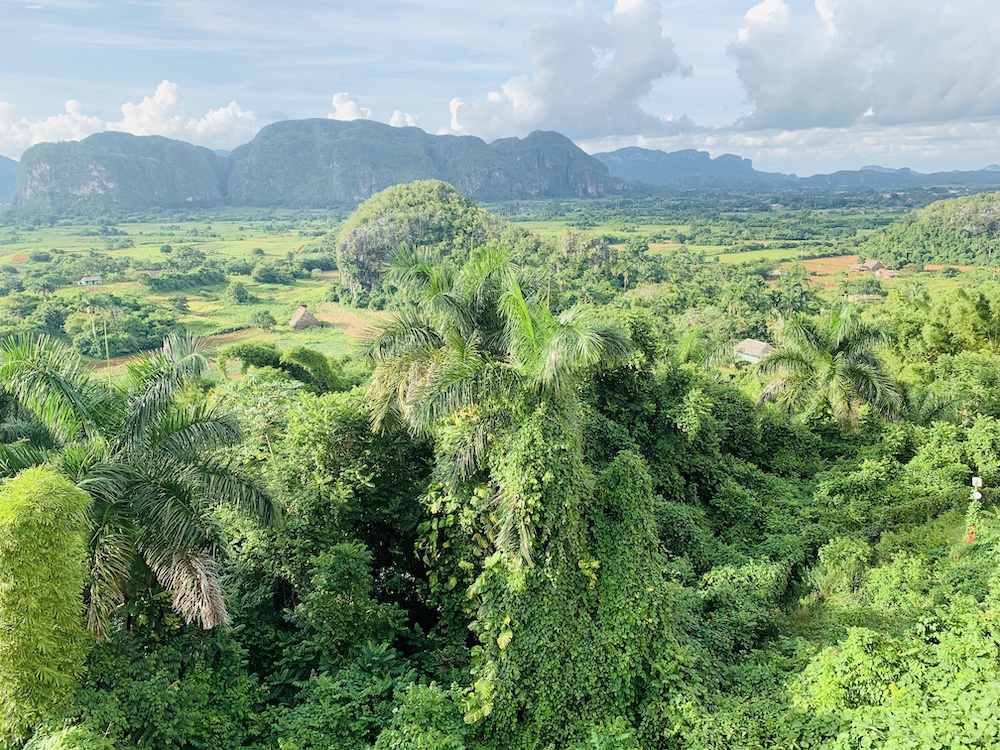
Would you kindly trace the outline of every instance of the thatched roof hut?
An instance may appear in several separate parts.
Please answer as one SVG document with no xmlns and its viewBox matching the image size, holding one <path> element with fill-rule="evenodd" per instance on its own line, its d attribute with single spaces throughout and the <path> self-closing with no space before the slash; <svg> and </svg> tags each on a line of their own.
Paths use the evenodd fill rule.
<svg viewBox="0 0 1000 750">
<path fill-rule="evenodd" d="M 757 362 L 775 351 L 775 347 L 765 342 L 749 338 L 747 338 L 737 344 L 734 351 L 737 358 L 752 364 Z"/>
<path fill-rule="evenodd" d="M 292 317 L 289 324 L 292 329 L 299 330 L 322 325 L 311 312 L 309 312 L 305 305 L 300 305 Z"/>
</svg>

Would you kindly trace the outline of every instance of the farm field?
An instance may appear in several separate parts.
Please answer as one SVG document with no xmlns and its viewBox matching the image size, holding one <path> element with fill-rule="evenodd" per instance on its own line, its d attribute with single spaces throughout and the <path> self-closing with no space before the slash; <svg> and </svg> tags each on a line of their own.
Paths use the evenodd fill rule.
<svg viewBox="0 0 1000 750">
<path fill-rule="evenodd" d="M 79 260 L 76 269 L 87 269 L 86 257 L 107 257 L 129 267 L 124 272 L 108 275 L 99 285 L 83 288 L 74 283 L 81 277 L 98 271 L 83 270 L 51 289 L 52 298 L 86 311 L 100 306 L 107 295 L 174 312 L 176 321 L 218 350 L 234 342 L 250 340 L 275 343 L 279 347 L 301 344 L 338 358 L 350 354 L 362 338 L 387 317 L 385 313 L 338 304 L 331 293 L 339 277 L 331 265 L 285 283 L 266 283 L 249 273 L 258 264 L 281 264 L 312 257 L 332 258 L 330 240 L 338 231 L 342 216 L 321 212 L 288 212 L 257 215 L 222 212 L 154 221 L 36 224 L 0 226 L 0 281 L 6 276 L 24 280 L 27 291 L 33 288 L 28 280 L 45 274 L 58 260 L 71 256 Z M 665 258 L 683 250 L 700 252 L 708 261 L 731 265 L 772 261 L 776 268 L 798 261 L 812 274 L 812 288 L 832 302 L 842 282 L 856 277 L 848 269 L 857 259 L 855 241 L 834 228 L 853 216 L 848 212 L 837 215 L 791 211 L 720 214 L 713 220 L 698 218 L 688 223 L 618 215 L 595 210 L 592 214 L 577 210 L 555 219 L 512 220 L 515 225 L 555 242 L 570 232 L 623 249 L 632 238 L 649 239 L 649 254 Z M 174 291 L 160 291 L 148 278 L 159 269 L 174 269 L 186 253 L 226 269 L 225 280 Z M 325 325 L 295 332 L 287 324 L 299 305 L 304 305 Z M 962 281 L 933 272 L 918 276 L 932 290 L 951 289 Z M 235 282 L 244 288 L 248 299 L 239 305 L 227 296 L 227 287 Z M 797 234 L 811 235 L 811 240 L 765 239 L 768 233 L 787 233 L 793 225 Z M 831 257 L 800 260 L 800 256 L 831 252 Z M 261 327 L 258 321 L 269 317 L 275 324 Z M 645 296 L 655 293 L 655 286 L 644 286 Z M 871 231 L 867 228 L 854 231 L 855 238 Z M 243 262 L 237 272 L 233 262 Z"/>
</svg>

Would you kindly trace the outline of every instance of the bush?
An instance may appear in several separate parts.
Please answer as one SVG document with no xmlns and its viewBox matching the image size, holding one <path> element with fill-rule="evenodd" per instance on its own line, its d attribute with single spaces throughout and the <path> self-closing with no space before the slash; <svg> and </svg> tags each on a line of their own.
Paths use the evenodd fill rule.
<svg viewBox="0 0 1000 750">
<path fill-rule="evenodd" d="M 89 639 L 84 628 L 82 591 L 86 580 L 86 549 L 85 534 L 90 497 L 67 480 L 42 467 L 24 470 L 0 488 L 0 743 L 23 741 L 37 723 L 71 694 L 82 667 Z"/>
<path fill-rule="evenodd" d="M 250 322 L 252 327 L 260 328 L 264 330 L 270 330 L 273 326 L 277 325 L 277 322 L 273 315 L 267 310 L 259 310 L 251 317 Z"/>
<path fill-rule="evenodd" d="M 234 281 L 230 283 L 225 292 L 224 296 L 227 301 L 233 304 L 246 304 L 254 301 L 254 297 L 249 292 L 243 283 Z"/>
<path fill-rule="evenodd" d="M 220 629 L 208 631 L 182 627 L 172 621 L 164 632 L 142 634 L 120 630 L 107 642 L 97 647 L 89 660 L 86 678 L 76 701 L 85 724 L 105 732 L 118 744 L 143 750 L 186 750 L 190 748 L 233 750 L 244 746 L 256 731 L 255 719 L 263 696 L 255 681 L 246 673 L 244 653 L 230 633 Z"/>
<path fill-rule="evenodd" d="M 396 694 L 401 703 L 393 709 L 391 722 L 380 732 L 374 750 L 465 750 L 467 729 L 459 709 L 451 694 L 432 683 L 428 685 L 410 684 Z"/>
</svg>

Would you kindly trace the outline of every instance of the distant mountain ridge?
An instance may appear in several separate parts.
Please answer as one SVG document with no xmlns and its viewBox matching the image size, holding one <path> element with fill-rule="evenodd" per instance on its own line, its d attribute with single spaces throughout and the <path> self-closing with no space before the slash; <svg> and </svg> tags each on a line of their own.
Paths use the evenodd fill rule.
<svg viewBox="0 0 1000 750">
<path fill-rule="evenodd" d="M 954 171 L 923 174 L 905 167 L 897 169 L 875 166 L 866 166 L 859 170 L 847 170 L 801 178 L 793 174 L 771 173 L 755 170 L 750 160 L 729 154 L 723 154 L 713 159 L 707 152 L 692 150 L 670 152 L 628 147 L 611 152 L 598 153 L 593 156 L 606 165 L 613 176 L 654 186 L 683 189 L 710 189 L 769 188 L 774 187 L 842 189 L 863 188 L 888 190 L 909 188 L 954 186 L 985 187 L 1000 186 L 1000 171 L 993 165 L 977 171 Z"/>
<path fill-rule="evenodd" d="M 17 162 L 6 157 L 0 156 L 0 205 L 12 202 L 16 187 Z"/>
<path fill-rule="evenodd" d="M 524 138 L 501 139 L 491 144 L 472 136 L 434 136 L 414 127 L 399 128 L 376 122 L 312 119 L 277 122 L 262 129 L 253 140 L 224 156 L 205 148 L 156 136 L 136 136 L 114 132 L 97 133 L 81 141 L 35 145 L 23 154 L 17 172 L 15 207 L 49 209 L 89 207 L 131 209 L 180 207 L 186 205 L 221 205 L 320 208 L 355 205 L 389 186 L 424 179 L 441 179 L 477 200 L 598 197 L 626 188 L 624 181 L 611 179 L 606 167 L 559 133 L 537 131 Z"/>
<path fill-rule="evenodd" d="M 624 179 L 642 182 L 651 185 L 682 188 L 717 188 L 758 187 L 764 185 L 787 185 L 798 179 L 793 175 L 761 172 L 754 169 L 751 160 L 729 154 L 724 154 L 713 159 L 707 152 L 690 149 L 673 152 L 666 152 L 635 147 L 627 147 L 616 151 L 594 154 L 595 158 L 607 166 L 611 174 Z"/>
<path fill-rule="evenodd" d="M 560 133 L 536 131 L 523 138 L 506 138 L 488 143 L 474 136 L 432 135 L 413 127 L 398 128 L 374 121 L 286 120 L 266 126 L 249 142 L 227 153 L 157 136 L 138 136 L 117 132 L 99 133 L 77 142 L 41 143 L 26 150 L 18 163 L 0 156 L 0 204 L 11 198 L 15 209 L 51 211 L 70 210 L 130 210 L 227 205 L 254 207 L 318 208 L 351 207 L 390 186 L 428 179 L 446 181 L 468 197 L 487 202 L 541 198 L 593 198 L 616 194 L 698 189 L 856 189 L 889 190 L 928 187 L 1000 187 L 1000 169 L 995 164 L 978 171 L 959 171 L 928 174 L 876 166 L 809 177 L 757 171 L 750 160 L 726 153 L 715 158 L 700 150 L 667 152 L 631 147 L 590 156 Z"/>
</svg>

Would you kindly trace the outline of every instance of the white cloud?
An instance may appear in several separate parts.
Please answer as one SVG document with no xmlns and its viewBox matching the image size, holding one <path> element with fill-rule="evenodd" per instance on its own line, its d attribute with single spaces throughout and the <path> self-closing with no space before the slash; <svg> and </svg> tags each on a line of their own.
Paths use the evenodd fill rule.
<svg viewBox="0 0 1000 750">
<path fill-rule="evenodd" d="M 737 60 L 737 72 L 754 112 L 741 124 L 747 128 L 796 128 L 848 126 L 865 118 L 885 125 L 989 117 L 1000 114 L 1000 17 L 992 0 L 930 0 L 917 11 L 910 0 L 814 0 L 814 7 L 796 11 L 786 0 L 764 0 L 748 10 L 730 50 Z"/>
<path fill-rule="evenodd" d="M 190 141 L 196 144 L 216 148 L 230 148 L 252 138 L 257 129 L 253 112 L 242 108 L 234 101 L 227 106 L 209 111 L 200 118 L 185 118 L 181 92 L 177 84 L 163 80 L 151 96 L 146 96 L 138 103 L 127 102 L 121 106 L 122 118 L 117 121 L 105 121 L 98 117 L 84 114 L 82 104 L 76 100 L 67 100 L 64 113 L 35 121 L 18 117 L 12 104 L 0 101 L 0 154 L 16 157 L 33 144 L 44 142 L 78 140 L 105 130 L 128 132 L 137 135 L 158 135 Z"/>
<path fill-rule="evenodd" d="M 193 141 L 198 143 L 231 148 L 235 145 L 243 143 L 253 138 L 257 129 L 253 112 L 242 108 L 233 100 L 227 107 L 210 110 L 200 119 L 191 119 L 187 122 L 186 131 Z"/>
<path fill-rule="evenodd" d="M 450 104 L 451 119 L 448 132 L 477 134 L 485 138 L 524 134 L 536 129 L 554 129 L 571 136 L 592 136 L 631 133 L 672 133 L 693 127 L 689 120 L 656 117 L 641 109 L 641 102 L 651 91 L 654 83 L 666 76 L 690 73 L 675 51 L 673 41 L 663 36 L 661 8 L 656 0 L 617 0 L 610 17 L 603 17 L 589 6 L 579 5 L 573 14 L 556 16 L 535 28 L 528 39 L 528 50 L 535 72 L 513 77 L 481 99 L 468 102 L 455 97 Z"/>
<path fill-rule="evenodd" d="M 177 84 L 165 80 L 160 83 L 152 96 L 147 96 L 138 104 L 126 103 L 121 106 L 122 120 L 107 123 L 107 130 L 128 132 L 137 135 L 155 135 L 176 136 L 184 131 L 185 125 L 182 113 L 181 93 Z"/>
<path fill-rule="evenodd" d="M 348 92 L 337 92 L 332 99 L 332 103 L 334 110 L 327 115 L 329 119 L 345 121 L 358 120 L 370 120 L 374 119 L 374 112 L 369 108 L 361 106 L 357 99 L 353 99 Z"/>
<path fill-rule="evenodd" d="M 185 118 L 180 89 L 176 84 L 166 80 L 161 82 L 152 96 L 147 96 L 139 104 L 127 103 L 121 106 L 122 120 L 106 124 L 107 129 L 132 133 L 136 135 L 160 135 L 185 140 L 212 147 L 231 147 L 252 138 L 256 131 L 255 119 L 252 111 L 244 110 L 233 100 L 228 106 L 208 111 L 202 118 Z"/>
<path fill-rule="evenodd" d="M 334 110 L 328 114 L 328 119 L 344 121 L 359 120 L 377 120 L 374 111 L 370 108 L 361 105 L 358 99 L 354 98 L 347 92 L 339 92 L 334 95 L 332 102 Z M 395 127 L 417 126 L 418 116 L 406 113 L 398 109 L 393 112 L 387 124 Z"/>
<path fill-rule="evenodd" d="M 415 115 L 405 113 L 397 109 L 393 113 L 389 121 L 389 125 L 396 127 L 415 127 L 419 118 Z"/>
<path fill-rule="evenodd" d="M 100 118 L 84 115 L 82 105 L 79 101 L 71 99 L 65 103 L 64 112 L 38 121 L 31 121 L 17 116 L 14 105 L 0 100 L 0 155 L 17 156 L 32 145 L 43 142 L 77 140 L 104 129 L 104 125 Z"/>
</svg>

